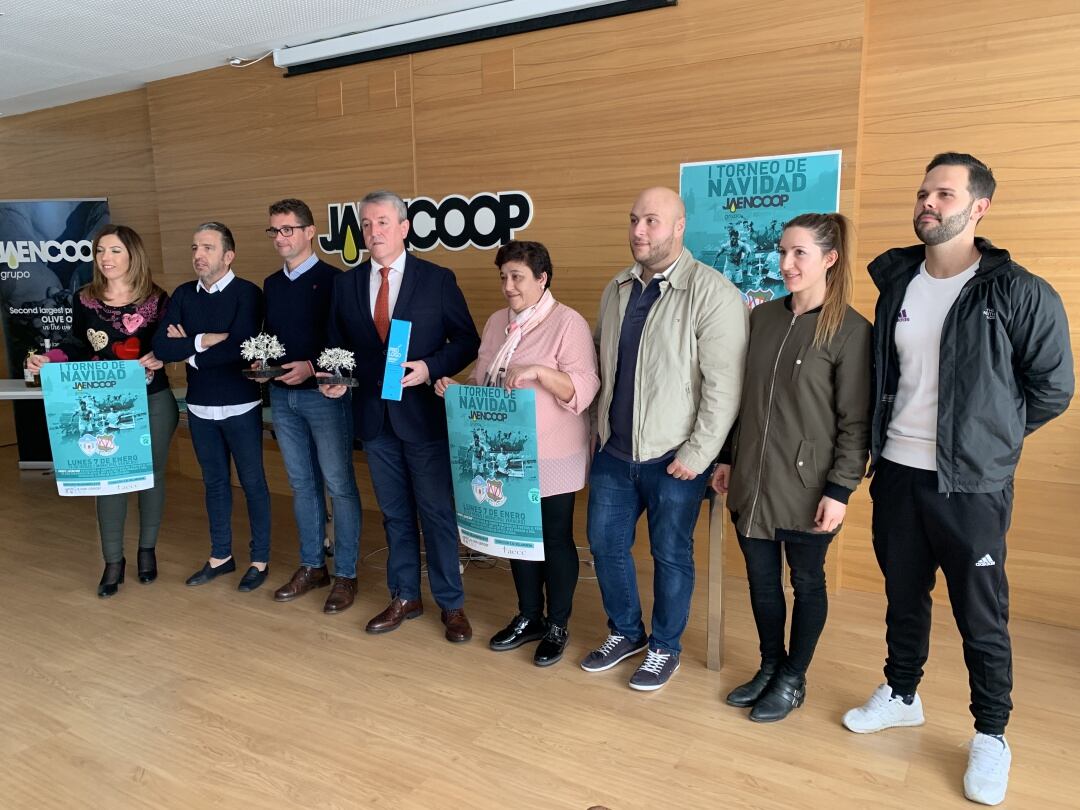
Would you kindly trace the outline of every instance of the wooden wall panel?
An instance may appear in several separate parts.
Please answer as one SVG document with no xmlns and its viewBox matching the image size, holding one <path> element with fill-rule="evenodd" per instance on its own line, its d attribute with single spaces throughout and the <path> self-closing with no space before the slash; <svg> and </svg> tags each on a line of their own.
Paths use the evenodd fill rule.
<svg viewBox="0 0 1080 810">
<path fill-rule="evenodd" d="M 3 119 L 0 123 L 0 166 L 3 172 L 2 195 L 6 199 L 45 198 L 109 197 L 111 221 L 132 226 L 144 239 L 155 273 L 160 273 L 162 267 L 153 156 L 146 89 L 142 89 Z"/>
<path fill-rule="evenodd" d="M 733 155 L 744 156 L 841 147 L 852 162 L 856 134 L 860 44 L 849 42 L 704 62 L 680 77 L 673 91 L 669 74 L 645 69 L 619 78 L 534 87 L 496 96 L 455 94 L 452 79 L 472 86 L 473 78 L 461 75 L 462 55 L 447 53 L 447 76 L 433 70 L 439 52 L 426 55 L 424 70 L 417 70 L 417 99 L 436 98 L 415 103 L 418 186 L 435 199 L 466 187 L 472 191 L 520 188 L 531 193 L 536 211 L 527 236 L 546 242 L 556 265 L 555 295 L 593 321 L 600 291 L 612 275 L 631 261 L 626 240 L 627 213 L 640 189 L 657 183 L 678 187 L 678 163 Z M 503 304 L 489 253 L 477 251 L 454 252 L 438 249 L 430 255 L 457 269 L 477 320 Z M 820 116 L 816 91 L 832 110 Z M 844 175 L 845 190 L 854 189 L 854 171 Z M 427 90 L 432 83 L 440 89 L 436 95 Z"/>
<path fill-rule="evenodd" d="M 209 219 L 220 219 L 232 229 L 237 242 L 237 273 L 258 283 L 280 266 L 280 260 L 265 234 L 267 205 L 285 196 L 298 197 L 310 204 L 323 228 L 327 202 L 356 199 L 374 187 L 386 185 L 412 194 L 413 173 L 409 59 L 405 57 L 341 71 L 287 79 L 268 62 L 243 70 L 217 69 L 153 83 L 148 89 L 157 182 L 159 191 L 166 277 L 173 286 L 191 278 L 190 243 L 193 227 Z M 341 114 L 326 116 L 328 82 L 340 82 Z"/>
</svg>

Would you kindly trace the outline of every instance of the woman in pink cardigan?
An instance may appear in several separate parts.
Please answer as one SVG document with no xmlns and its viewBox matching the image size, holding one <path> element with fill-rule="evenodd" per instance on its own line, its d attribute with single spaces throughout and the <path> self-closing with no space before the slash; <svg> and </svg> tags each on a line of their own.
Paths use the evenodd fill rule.
<svg viewBox="0 0 1080 810">
<path fill-rule="evenodd" d="M 555 301 L 550 291 L 553 269 L 547 249 L 538 242 L 511 241 L 499 249 L 495 260 L 509 308 L 492 313 L 484 329 L 479 354 L 468 384 L 535 389 L 536 397 L 541 507 L 545 561 L 510 561 L 519 601 L 518 614 L 488 642 L 495 651 L 507 651 L 539 639 L 533 662 L 540 667 L 554 664 L 561 658 L 568 639 L 567 627 L 580 566 L 573 536 L 574 495 L 586 483 L 590 444 L 588 408 L 600 387 L 593 340 L 586 320 L 576 311 Z M 445 377 L 434 384 L 439 396 L 456 381 Z"/>
</svg>

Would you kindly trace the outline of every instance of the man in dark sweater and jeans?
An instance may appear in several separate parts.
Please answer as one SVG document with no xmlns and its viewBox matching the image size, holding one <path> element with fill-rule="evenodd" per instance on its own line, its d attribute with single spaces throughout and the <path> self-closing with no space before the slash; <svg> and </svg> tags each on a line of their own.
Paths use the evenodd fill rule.
<svg viewBox="0 0 1080 810">
<path fill-rule="evenodd" d="M 974 235 L 976 226 L 989 209 L 996 184 L 988 166 L 968 154 L 943 153 L 931 160 L 916 198 L 913 225 L 921 245 L 890 250 L 871 262 L 869 272 L 879 291 L 874 328 L 875 396 L 871 446 L 874 551 L 884 576 L 887 599 L 885 681 L 864 705 L 846 713 L 842 723 L 852 732 L 867 733 L 925 722 L 917 689 L 928 657 L 933 589 L 938 567 L 943 571 L 968 670 L 975 729 L 963 784 L 966 798 L 991 806 L 1004 800 L 1012 755 L 1003 735 L 1011 712 L 1012 660 L 1008 625 L 1008 583 L 1005 575 L 1006 533 L 1011 517 L 1014 473 L 1026 436 L 1067 409 L 1074 386 L 1069 330 L 1062 301 L 1050 285 L 1011 260 L 1009 253 Z"/>
<path fill-rule="evenodd" d="M 192 241 L 192 261 L 197 279 L 176 288 L 153 344 L 155 356 L 166 362 L 186 361 L 188 423 L 196 455 L 203 473 L 212 547 L 209 560 L 186 581 L 189 586 L 202 585 L 219 576 L 237 570 L 232 554 L 230 456 L 234 463 L 248 506 L 250 530 L 250 564 L 237 589 L 248 592 L 261 586 L 267 577 L 270 546 L 270 499 L 263 468 L 261 399 L 258 383 L 244 378 L 240 372 L 248 365 L 241 358 L 240 343 L 257 333 L 263 317 L 262 293 L 254 283 L 236 277 L 231 268 L 236 250 L 231 230 L 217 221 L 198 226 Z"/>
<path fill-rule="evenodd" d="M 266 230 L 285 266 L 265 279 L 266 331 L 279 339 L 286 352 L 279 365 L 287 372 L 272 381 L 270 392 L 274 429 L 291 489 L 300 545 L 300 564 L 289 581 L 274 592 L 275 601 L 286 602 L 332 582 L 325 562 L 323 541 L 326 519 L 324 484 L 332 499 L 335 535 L 335 577 L 323 610 L 329 614 L 340 613 L 353 604 L 356 591 L 356 569 L 361 521 L 361 510 L 353 464 L 353 431 L 350 395 L 335 400 L 322 396 L 316 384 L 314 362 L 325 348 L 331 293 L 338 269 L 320 260 L 312 249 L 316 230 L 310 208 L 299 199 L 283 199 L 269 206 L 270 226 Z"/>
</svg>

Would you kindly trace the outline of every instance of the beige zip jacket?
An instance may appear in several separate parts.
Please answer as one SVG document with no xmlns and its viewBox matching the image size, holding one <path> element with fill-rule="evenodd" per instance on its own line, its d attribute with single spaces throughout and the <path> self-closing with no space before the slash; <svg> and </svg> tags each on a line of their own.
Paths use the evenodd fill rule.
<svg viewBox="0 0 1080 810">
<path fill-rule="evenodd" d="M 748 334 L 748 310 L 738 289 L 717 270 L 699 262 L 684 247 L 644 325 L 635 374 L 635 395 L 633 425 L 633 456 L 638 462 L 657 458 L 677 448 L 676 458 L 695 473 L 704 473 L 716 458 L 738 412 Z M 603 291 L 595 335 L 600 366 L 601 387 L 596 406 L 597 426 L 601 448 L 610 437 L 609 415 L 618 356 L 620 332 L 631 289 L 642 273 L 637 264 L 616 276 Z"/>
</svg>

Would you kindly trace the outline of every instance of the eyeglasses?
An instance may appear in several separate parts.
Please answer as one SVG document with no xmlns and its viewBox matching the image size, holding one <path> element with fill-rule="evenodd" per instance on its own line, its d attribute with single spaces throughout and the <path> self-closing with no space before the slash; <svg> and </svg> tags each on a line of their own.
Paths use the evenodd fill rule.
<svg viewBox="0 0 1080 810">
<path fill-rule="evenodd" d="M 265 230 L 267 237 L 273 239 L 279 234 L 287 238 L 292 236 L 294 231 L 301 230 L 304 228 L 310 226 L 302 225 L 297 225 L 295 226 L 287 225 L 279 228 L 270 227 Z"/>
</svg>

